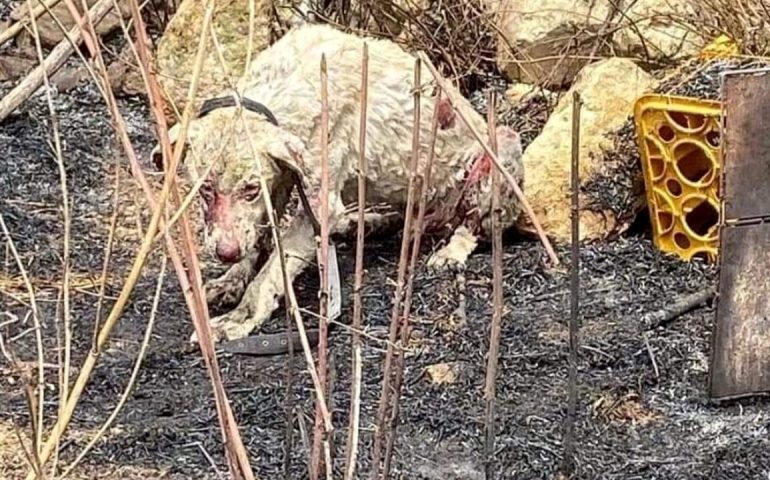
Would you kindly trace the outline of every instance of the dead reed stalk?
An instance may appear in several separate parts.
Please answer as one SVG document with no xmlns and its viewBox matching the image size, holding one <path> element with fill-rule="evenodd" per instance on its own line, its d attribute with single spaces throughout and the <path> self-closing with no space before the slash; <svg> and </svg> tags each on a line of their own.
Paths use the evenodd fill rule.
<svg viewBox="0 0 770 480">
<path fill-rule="evenodd" d="M 495 392 L 499 355 L 499 350 L 503 310 L 502 230 L 500 219 L 501 215 L 500 194 L 500 175 L 497 170 L 493 170 L 491 175 L 492 189 L 492 222 L 493 238 L 492 245 L 493 267 L 493 309 L 488 352 L 485 385 L 485 431 L 484 450 L 485 476 L 486 480 L 493 480 L 494 474 L 495 412 Z M 493 90 L 489 96 L 487 105 L 488 129 L 491 149 L 497 153 L 496 125 L 497 127 L 496 110 L 497 100 Z"/>
<path fill-rule="evenodd" d="M 53 140 L 52 150 L 56 159 L 62 197 L 63 236 L 62 255 L 62 279 L 61 283 L 62 309 L 64 345 L 61 345 L 61 329 L 57 328 L 57 343 L 59 348 L 57 356 L 59 363 L 59 398 L 67 398 L 69 393 L 71 357 L 71 342 L 72 338 L 70 296 L 70 252 L 71 230 L 71 215 L 66 172 L 63 155 L 57 115 L 54 107 L 49 78 L 44 70 L 43 79 L 47 104 L 49 110 Z M 36 51 L 40 65 L 45 62 L 37 26 L 37 20 L 34 14 L 31 0 L 27 0 Z M 41 395 L 39 409 L 39 426 L 43 427 L 43 399 Z M 38 449 L 43 443 L 40 430 L 36 437 Z M 64 402 L 59 401 L 59 416 L 63 413 Z M 56 319 L 58 325 L 59 314 Z M 55 450 L 58 452 L 58 444 Z"/>
<path fill-rule="evenodd" d="M 581 97 L 578 92 L 574 92 L 572 110 L 572 150 L 571 173 L 571 232 L 572 236 L 570 273 L 571 277 L 570 315 L 569 328 L 568 397 L 567 414 L 565 419 L 563 443 L 564 449 L 564 456 L 562 464 L 562 474 L 568 478 L 572 475 L 574 468 L 575 445 L 574 440 L 574 427 L 577 404 L 577 372 L 579 321 L 579 222 L 579 161 Z"/>
<path fill-rule="evenodd" d="M 328 74 L 325 54 L 321 54 L 320 69 L 321 103 L 321 122 L 320 127 L 321 147 L 320 238 L 316 239 L 318 250 L 318 265 L 320 278 L 319 307 L 318 376 L 323 388 L 327 385 L 328 330 L 329 284 L 328 270 L 329 250 L 329 157 L 328 134 L 329 117 L 328 96 Z M 316 397 L 316 407 L 313 442 L 311 454 L 311 480 L 318 480 L 322 464 L 321 453 L 322 444 L 328 448 L 329 432 L 324 429 L 320 399 Z M 332 468 L 332 464 L 324 466 L 329 473 Z M 324 395 L 328 398 L 328 391 L 324 391 Z"/>
<path fill-rule="evenodd" d="M 536 230 L 539 238 L 545 249 L 550 259 L 552 268 L 559 265 L 559 260 L 539 221 L 530 204 L 517 182 L 507 170 L 503 168 L 502 164 L 495 153 L 491 149 L 488 144 L 484 141 L 482 136 L 470 122 L 463 111 L 456 106 L 459 105 L 451 90 L 447 89 L 446 83 L 434 66 L 430 62 L 424 52 L 420 52 L 418 55 L 424 62 L 441 89 L 446 92 L 450 100 L 454 110 L 491 159 L 496 168 L 503 176 L 513 191 Z"/>
<path fill-rule="evenodd" d="M 376 422 L 374 437 L 372 464 L 372 478 L 376 478 L 379 471 L 382 458 L 382 442 L 386 427 L 386 416 L 392 392 L 391 380 L 395 350 L 394 346 L 398 337 L 400 315 L 404 292 L 410 242 L 413 223 L 415 192 L 414 186 L 419 157 L 420 99 L 420 59 L 416 59 L 414 69 L 414 84 L 413 88 L 414 106 L 412 157 L 409 169 L 407 200 L 404 217 L 404 225 L 399 260 L 397 278 L 390 322 L 387 350 L 383 372 L 383 377 Z M 404 348 L 404 344 L 399 347 Z"/>
<path fill-rule="evenodd" d="M 358 178 L 358 206 L 354 290 L 353 294 L 352 349 L 351 353 L 352 357 L 351 402 L 349 420 L 349 428 L 346 455 L 345 480 L 353 480 L 356 468 L 358 452 L 361 399 L 362 365 L 362 349 L 361 332 L 363 325 L 363 275 L 365 219 L 366 187 L 367 164 L 366 157 L 366 143 L 368 92 L 368 45 L 364 42 L 362 51 L 361 72 L 359 141 Z"/>
<path fill-rule="evenodd" d="M 401 351 L 396 361 L 394 384 L 394 394 L 384 466 L 383 471 L 383 478 L 389 478 L 390 469 L 398 422 L 400 399 L 403 382 L 406 352 L 411 336 L 411 326 L 409 321 L 413 294 L 415 272 L 420 253 L 424 219 L 428 202 L 427 194 L 430 190 L 432 177 L 432 170 L 435 154 L 435 147 L 439 123 L 439 107 L 443 93 L 440 88 L 436 95 L 433 112 L 430 142 L 425 170 L 420 178 L 419 184 L 420 188 L 418 213 L 415 225 L 412 232 L 413 241 L 405 295 L 403 309 L 401 313 L 400 328 L 401 334 L 400 339 Z"/>
</svg>

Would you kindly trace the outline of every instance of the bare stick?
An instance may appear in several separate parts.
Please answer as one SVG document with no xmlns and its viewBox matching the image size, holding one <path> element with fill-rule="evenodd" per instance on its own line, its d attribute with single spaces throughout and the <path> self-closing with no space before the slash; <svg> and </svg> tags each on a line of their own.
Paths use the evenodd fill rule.
<svg viewBox="0 0 770 480">
<path fill-rule="evenodd" d="M 162 260 L 150 315 L 141 346 L 130 377 L 128 383 L 116 405 L 108 418 L 93 437 L 73 461 L 60 476 L 58 480 L 64 480 L 85 457 L 102 437 L 111 426 L 124 406 L 130 395 L 133 389 L 139 374 L 152 334 L 156 318 L 167 266 L 167 258 L 164 254 Z"/>
<path fill-rule="evenodd" d="M 326 386 L 327 369 L 328 305 L 329 286 L 328 281 L 328 272 L 329 210 L 328 200 L 329 192 L 329 175 L 328 126 L 329 119 L 328 100 L 328 78 L 326 56 L 322 53 L 320 66 L 321 76 L 321 123 L 320 127 L 321 149 L 320 238 L 316 239 L 320 253 L 318 263 L 320 278 L 319 307 L 320 311 L 318 353 L 318 374 L 321 385 Z M 319 480 L 321 466 L 321 445 L 327 440 L 327 436 L 323 430 L 320 401 L 317 397 L 313 442 L 311 453 L 311 480 Z M 332 465 L 326 465 L 327 470 L 331 469 Z M 329 391 L 324 391 L 327 396 Z"/>
<path fill-rule="evenodd" d="M 666 307 L 647 314 L 642 317 L 642 324 L 648 329 L 653 329 L 663 325 L 673 320 L 707 302 L 715 296 L 716 292 L 713 288 L 709 289 L 684 296 L 676 300 L 670 305 Z"/>
<path fill-rule="evenodd" d="M 360 415 L 361 406 L 360 402 L 362 375 L 362 345 L 360 332 L 363 326 L 363 265 L 364 249 L 366 186 L 367 165 L 366 158 L 366 139 L 368 95 L 368 46 L 365 42 L 362 51 L 359 138 L 358 181 L 358 222 L 357 229 L 353 309 L 352 360 L 351 401 L 345 472 L 344 480 L 354 480 L 358 454 Z"/>
<path fill-rule="evenodd" d="M 468 119 L 462 109 L 458 108 L 459 103 L 456 98 L 453 98 L 453 93 L 446 86 L 446 82 L 427 57 L 423 51 L 418 54 L 430 71 L 438 85 L 446 92 L 452 104 L 455 111 L 491 159 L 493 163 L 509 185 L 518 199 L 536 230 L 540 240 L 549 256 L 552 266 L 559 266 L 559 260 L 530 204 L 516 181 L 510 173 L 503 167 L 501 162 L 480 134 Z"/>
<path fill-rule="evenodd" d="M 394 384 L 394 394 L 387 447 L 383 471 L 383 478 L 389 478 L 390 469 L 398 422 L 400 401 L 405 365 L 405 357 L 411 336 L 411 326 L 409 322 L 414 283 L 414 276 L 420 253 L 422 233 L 422 228 L 428 202 L 427 194 L 430 190 L 432 177 L 432 168 L 435 155 L 435 150 L 439 121 L 438 113 L 443 91 L 439 89 L 436 96 L 433 113 L 430 144 L 427 163 L 420 182 L 420 189 L 418 213 L 416 222 L 412 232 L 413 242 L 403 309 L 401 316 L 401 325 L 400 352 L 396 360 L 396 364 Z"/>
<path fill-rule="evenodd" d="M 113 203 L 112 207 L 113 211 L 111 216 L 110 225 L 107 242 L 105 246 L 105 251 L 100 280 L 100 285 L 97 304 L 94 319 L 94 326 L 92 343 L 92 347 L 97 343 L 99 328 L 101 321 L 103 304 L 105 296 L 108 271 L 111 259 L 117 224 L 120 197 L 119 193 L 120 187 L 120 161 L 116 154 L 115 161 L 115 175 Z"/>
<path fill-rule="evenodd" d="M 0 122 L 6 118 L 43 84 L 45 75 L 49 76 L 57 71 L 74 51 L 73 44 L 77 44 L 82 40 L 84 28 L 79 23 L 68 32 L 68 38 L 63 39 L 52 51 L 42 64 L 37 67 L 0 101 Z M 87 15 L 95 24 L 99 23 L 114 6 L 113 0 L 99 0 L 89 11 Z"/>
<path fill-rule="evenodd" d="M 3 46 L 5 43 L 14 38 L 27 26 L 27 18 L 23 18 L 11 25 L 0 33 L 0 46 Z M 31 18 L 36 19 L 49 9 L 53 8 L 57 4 L 62 0 L 45 0 L 38 4 L 33 8 L 28 5 L 28 11 Z"/>
<path fill-rule="evenodd" d="M 319 403 L 321 407 L 326 429 L 332 431 L 331 417 L 326 407 L 325 397 L 314 362 L 311 348 L 308 339 L 307 334 L 298 304 L 292 282 L 288 280 L 286 265 L 286 258 L 276 220 L 274 207 L 269 194 L 270 190 L 262 174 L 260 176 L 261 191 L 266 192 L 263 196 L 266 206 L 266 210 L 274 244 L 279 256 L 285 292 L 291 314 L 297 327 L 304 355 L 317 397 L 321 400 Z M 262 166 L 261 159 L 252 140 L 254 134 L 250 131 L 248 123 L 244 122 L 244 127 L 250 133 L 247 137 L 251 151 L 262 172 Z M 238 106 L 242 109 L 242 104 Z"/>
<path fill-rule="evenodd" d="M 42 457 L 39 453 L 42 442 L 42 424 L 43 418 L 42 414 L 45 388 L 44 373 L 44 364 L 45 352 L 42 337 L 42 327 L 35 292 L 26 269 L 8 229 L 3 216 L 0 212 L 0 229 L 5 237 L 9 248 L 14 260 L 21 275 L 30 298 L 30 308 L 36 336 L 37 360 L 38 374 L 37 378 L 38 398 L 38 416 L 36 420 L 33 414 L 33 443 L 34 447 L 33 451 L 35 458 Z"/>
<path fill-rule="evenodd" d="M 391 378 L 393 365 L 394 347 L 398 334 L 401 307 L 404 291 L 409 249 L 412 229 L 414 208 L 414 185 L 419 156 L 420 100 L 420 60 L 416 59 L 414 69 L 414 92 L 413 153 L 409 173 L 407 197 L 397 277 L 389 331 L 388 344 L 383 372 L 383 378 L 374 437 L 372 464 L 372 478 L 376 478 L 382 458 L 382 439 L 386 425 L 386 415 L 391 393 Z"/>
<path fill-rule="evenodd" d="M 574 427 L 577 404 L 577 372 L 578 350 L 579 316 L 579 255 L 580 251 L 579 240 L 579 160 L 581 99 L 578 92 L 573 92 L 572 141 L 572 167 L 571 177 L 572 189 L 571 204 L 572 226 L 571 265 L 571 293 L 569 330 L 570 336 L 568 391 L 568 404 L 563 443 L 564 449 L 564 456 L 562 464 L 562 474 L 569 479 L 574 469 L 574 456 L 575 452 L 574 439 Z"/>
<path fill-rule="evenodd" d="M 50 89 L 48 74 L 44 72 L 43 78 L 46 94 L 46 98 L 52 125 L 54 142 L 52 149 L 55 156 L 60 178 L 60 183 L 62 194 L 62 210 L 64 227 L 62 253 L 62 288 L 63 306 L 62 317 L 64 321 L 64 355 L 58 354 L 60 361 L 59 409 L 59 416 L 63 411 L 65 401 L 69 393 L 69 388 L 71 357 L 71 343 L 72 333 L 71 329 L 70 286 L 70 239 L 71 225 L 68 188 L 57 118 Z M 32 13 L 32 5 L 31 0 L 27 0 L 27 5 L 31 15 L 30 20 L 32 27 L 36 50 L 41 66 L 44 60 L 36 19 Z M 40 411 L 41 416 L 40 421 L 42 426 L 42 407 Z M 43 445 L 39 442 L 38 449 Z M 61 337 L 57 334 L 57 340 Z M 38 443 L 42 438 L 38 437 Z"/>
<path fill-rule="evenodd" d="M 499 172 L 495 170 L 491 174 L 492 188 L 492 218 L 493 240 L 492 244 L 493 264 L 493 310 L 487 359 L 487 367 L 485 385 L 485 441 L 484 445 L 485 463 L 485 479 L 494 480 L 495 419 L 496 383 L 503 310 L 502 227 L 501 229 L 500 183 Z M 497 153 L 496 124 L 496 96 L 494 91 L 489 95 L 488 108 L 488 128 L 491 148 Z"/>
</svg>

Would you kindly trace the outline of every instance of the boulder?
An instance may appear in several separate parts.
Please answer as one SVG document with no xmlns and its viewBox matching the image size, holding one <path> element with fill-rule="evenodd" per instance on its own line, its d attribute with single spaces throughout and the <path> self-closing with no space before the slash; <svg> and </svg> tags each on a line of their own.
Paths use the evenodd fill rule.
<svg viewBox="0 0 770 480">
<path fill-rule="evenodd" d="M 705 40 L 693 29 L 676 22 L 673 14 L 680 18 L 693 14 L 692 0 L 637 0 L 628 9 L 621 22 L 621 28 L 616 31 L 613 38 L 617 54 L 658 61 L 683 59 L 696 55 L 705 44 Z"/>
<path fill-rule="evenodd" d="M 64 39 L 64 35 L 58 25 L 50 13 L 46 12 L 37 18 L 37 26 L 42 46 L 48 48 L 53 47 Z M 121 18 L 127 18 L 131 15 L 127 2 L 123 0 L 118 0 L 119 12 L 113 10 L 104 17 L 102 21 L 95 25 L 97 35 L 102 36 L 112 32 L 120 27 Z M 51 12 L 61 23 L 67 31 L 74 27 L 75 23 L 65 2 L 61 1 L 51 8 Z M 24 0 L 10 14 L 11 20 L 18 21 L 29 19 L 28 3 Z M 22 45 L 28 45 L 32 43 L 31 30 L 24 30 L 16 40 Z M 82 2 L 78 0 L 73 3 L 81 15 L 83 15 Z M 33 10 L 41 4 L 41 0 L 31 0 Z M 90 9 L 98 0 L 86 0 Z"/>
<path fill-rule="evenodd" d="M 208 35 L 203 67 L 196 98 L 196 102 L 218 94 L 234 85 L 243 74 L 249 49 L 249 25 L 250 21 L 249 2 L 241 0 L 216 0 L 212 23 L 225 65 L 221 63 L 217 47 Z M 182 0 L 179 6 L 158 43 L 156 58 L 160 81 L 169 101 L 173 101 L 180 113 L 184 107 L 192 76 L 203 20 L 205 2 L 197 0 Z M 274 20 L 272 0 L 253 0 L 255 11 L 253 34 L 252 55 L 269 46 L 271 39 L 271 28 Z"/>
<path fill-rule="evenodd" d="M 623 2 L 611 0 L 486 0 L 488 7 L 495 10 L 500 33 L 497 60 L 500 68 L 511 81 L 531 83 L 558 89 L 570 84 L 579 70 L 591 60 L 590 56 L 614 53 L 620 56 L 630 56 L 653 60 L 676 59 L 696 54 L 703 45 L 702 39 L 689 28 L 682 26 L 671 18 L 689 14 L 693 8 L 693 0 L 639 0 Z M 569 49 L 570 58 L 562 58 Z M 623 7 L 620 12 L 616 7 L 619 3 Z M 603 41 L 598 41 L 598 36 L 604 36 Z"/>
<path fill-rule="evenodd" d="M 530 83 L 557 89 L 569 84 L 580 69 L 589 61 L 585 58 L 560 58 L 569 46 L 573 56 L 588 56 L 594 48 L 596 37 L 608 13 L 608 3 L 604 0 L 591 1 L 585 0 L 501 0 L 495 9 L 495 13 L 498 21 L 500 35 L 498 43 L 498 65 L 510 80 L 517 82 Z"/>
<path fill-rule="evenodd" d="M 580 171 L 581 185 L 606 183 L 615 184 L 610 177 L 621 169 L 614 163 L 621 163 L 621 159 L 607 157 L 603 154 L 614 145 L 609 135 L 625 124 L 633 114 L 633 106 L 637 98 L 655 87 L 657 81 L 628 59 L 610 58 L 585 67 L 578 75 L 571 89 L 560 101 L 538 137 L 528 146 L 523 155 L 524 173 L 524 191 L 546 233 L 557 242 L 570 242 L 570 188 L 572 109 L 572 91 L 579 92 L 582 100 L 580 140 Z M 580 229 L 581 239 L 603 239 L 626 228 L 618 222 L 618 212 L 599 208 L 581 191 Z M 517 228 L 526 233 L 533 233 L 534 229 L 526 216 L 522 215 Z M 639 195 L 634 191 L 623 192 L 628 196 Z"/>
</svg>

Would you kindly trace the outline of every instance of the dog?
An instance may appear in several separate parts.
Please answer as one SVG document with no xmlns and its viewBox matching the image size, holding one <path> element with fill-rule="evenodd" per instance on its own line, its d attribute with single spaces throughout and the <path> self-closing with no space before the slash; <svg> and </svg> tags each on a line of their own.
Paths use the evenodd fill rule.
<svg viewBox="0 0 770 480">
<path fill-rule="evenodd" d="M 281 39 L 253 58 L 249 74 L 239 81 L 236 90 L 203 103 L 200 113 L 189 125 L 183 165 L 190 182 L 203 182 L 199 191 L 204 211 L 206 251 L 231 267 L 225 274 L 205 285 L 208 304 L 238 304 L 231 311 L 210 320 L 216 339 L 238 340 L 247 336 L 271 316 L 285 292 L 280 258 L 276 249 L 268 250 L 272 240 L 264 194 L 269 194 L 279 218 L 283 213 L 296 186 L 305 198 L 290 214 L 290 221 L 281 231 L 285 267 L 290 283 L 315 259 L 317 223 L 320 219 L 321 159 L 321 57 L 325 54 L 328 76 L 328 160 L 329 170 L 328 223 L 331 234 L 344 234 L 353 224 L 350 206 L 357 201 L 360 115 L 361 65 L 364 42 L 368 45 L 369 75 L 366 138 L 366 164 L 367 204 L 384 204 L 403 212 L 407 199 L 412 148 L 415 57 L 393 42 L 350 34 L 322 25 L 303 25 L 287 32 Z M 490 239 L 492 227 L 491 159 L 458 115 L 459 110 L 488 142 L 487 124 L 481 115 L 455 90 L 456 105 L 443 95 L 437 107 L 438 124 L 431 184 L 427 196 L 424 232 L 430 235 L 446 234 L 450 240 L 428 258 L 430 268 L 444 268 L 464 263 L 480 241 Z M 518 133 L 507 126 L 496 128 L 498 159 L 519 184 L 523 183 L 522 147 Z M 437 90 L 430 87 L 434 80 L 426 70 L 422 80 L 419 171 L 424 171 L 428 155 Z M 502 185 L 500 218 L 504 229 L 513 226 L 522 209 L 510 186 Z M 163 168 L 158 146 L 152 154 L 158 168 Z M 169 131 L 172 144 L 179 136 L 179 124 Z M 260 175 L 269 191 L 261 191 Z"/>
</svg>

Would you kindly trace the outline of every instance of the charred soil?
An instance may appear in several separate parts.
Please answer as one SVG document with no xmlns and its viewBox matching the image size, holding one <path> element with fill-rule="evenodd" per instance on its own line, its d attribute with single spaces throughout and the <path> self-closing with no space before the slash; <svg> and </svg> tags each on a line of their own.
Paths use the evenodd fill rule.
<svg viewBox="0 0 770 480">
<path fill-rule="evenodd" d="M 680 296 L 714 286 L 715 268 L 699 261 L 687 263 L 655 251 L 647 232 L 638 230 L 607 243 L 583 245 L 581 256 L 581 318 L 577 439 L 577 479 L 766 479 L 770 468 L 767 403 L 757 400 L 718 406 L 708 404 L 705 393 L 713 309 L 705 305 L 654 331 L 644 332 L 641 315 L 664 307 Z M 394 469 L 404 478 L 482 478 L 483 384 L 491 309 L 491 254 L 485 246 L 469 260 L 463 286 L 454 272 L 434 274 L 421 268 L 417 274 L 413 312 L 415 332 L 408 359 Z M 566 412 L 569 287 L 568 271 L 544 269 L 545 251 L 535 242 L 511 236 L 504 242 L 505 306 L 498 387 L 497 470 L 500 478 L 553 479 L 560 463 L 563 418 Z M 199 352 L 186 343 L 193 328 L 172 270 L 168 271 L 152 340 L 135 390 L 116 422 L 78 470 L 80 478 L 134 478 L 217 479 L 204 451 L 211 455 L 221 471 L 226 471 L 211 389 Z M 147 209 L 116 143 L 106 109 L 93 88 L 85 85 L 55 99 L 72 199 L 73 361 L 76 368 L 90 349 L 100 274 L 111 214 L 115 171 L 120 169 L 121 183 L 116 248 L 108 276 L 107 296 L 116 296 L 134 257 Z M 58 169 L 48 144 L 51 132 L 45 99 L 38 95 L 0 126 L 0 210 L 36 288 L 49 362 L 56 364 L 56 321 L 63 237 Z M 256 472 L 262 478 L 282 477 L 286 357 L 266 358 L 220 356 L 224 380 Z M 60 464 L 67 465 L 111 412 L 130 375 L 150 313 L 159 262 L 154 254 L 86 392 L 63 443 Z M 390 314 L 399 238 L 367 240 L 365 318 L 368 334 L 364 349 L 362 469 L 366 472 L 380 385 L 383 343 Z M 22 361 L 35 361 L 35 348 L 24 287 L 12 259 L 4 253 L 0 274 L 2 337 Z M 25 434 L 30 428 L 20 379 L 3 362 L 0 390 L 0 478 L 20 478 L 26 466 L 13 432 L 14 422 Z M 342 466 L 350 388 L 350 336 L 344 328 L 336 328 L 330 341 L 335 373 L 333 404 L 337 466 Z M 300 358 L 296 359 L 293 478 L 307 477 L 302 432 L 312 429 L 312 385 Z M 120 105 L 147 170 L 154 136 L 144 103 L 124 98 Z M 354 244 L 338 245 L 343 280 L 343 323 L 350 323 Z M 311 269 L 296 282 L 302 306 L 316 310 L 317 274 Z M 46 411 L 49 427 L 56 411 L 56 368 L 47 371 Z M 454 373 L 453 383 L 435 384 L 427 373 L 430 366 L 447 363 Z M 285 317 L 278 311 L 265 331 L 282 330 Z M 566 264 L 569 252 L 561 247 L 557 252 Z"/>
</svg>

